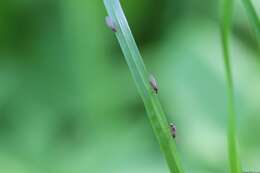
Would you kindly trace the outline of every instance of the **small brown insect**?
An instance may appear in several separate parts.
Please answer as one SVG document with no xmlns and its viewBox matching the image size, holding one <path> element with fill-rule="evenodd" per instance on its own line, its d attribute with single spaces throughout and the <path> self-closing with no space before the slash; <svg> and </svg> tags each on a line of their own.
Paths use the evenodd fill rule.
<svg viewBox="0 0 260 173">
<path fill-rule="evenodd" d="M 171 123 L 170 124 L 170 128 L 172 136 L 174 139 L 176 136 L 176 128 L 175 124 Z"/>
<path fill-rule="evenodd" d="M 157 95 L 159 89 L 155 78 L 153 75 L 150 75 L 149 78 L 149 82 L 151 86 Z"/>
<path fill-rule="evenodd" d="M 114 32 L 118 31 L 116 30 L 116 26 L 114 22 L 110 16 L 106 16 L 105 19 L 106 25 Z"/>
</svg>

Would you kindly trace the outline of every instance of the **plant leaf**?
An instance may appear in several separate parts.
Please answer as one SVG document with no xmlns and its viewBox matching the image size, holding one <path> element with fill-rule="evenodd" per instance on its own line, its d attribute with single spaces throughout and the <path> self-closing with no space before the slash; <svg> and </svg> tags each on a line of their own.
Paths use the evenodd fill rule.
<svg viewBox="0 0 260 173">
<path fill-rule="evenodd" d="M 118 40 L 131 73 L 145 106 L 147 113 L 155 134 L 160 145 L 162 151 L 168 164 L 171 173 L 183 173 L 180 163 L 179 159 L 177 154 L 175 141 L 172 138 L 169 127 L 169 124 L 162 108 L 157 95 L 152 88 L 149 83 L 149 74 L 145 66 L 128 24 L 119 1 L 120 0 L 104 0 L 104 3 L 109 15 L 114 23 L 115 23 L 116 31 L 115 33 Z"/>
</svg>

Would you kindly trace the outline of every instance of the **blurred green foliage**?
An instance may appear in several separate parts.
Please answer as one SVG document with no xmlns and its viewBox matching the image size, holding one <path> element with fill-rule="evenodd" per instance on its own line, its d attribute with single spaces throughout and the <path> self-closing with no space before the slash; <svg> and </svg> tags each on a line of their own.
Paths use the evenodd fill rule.
<svg viewBox="0 0 260 173">
<path fill-rule="evenodd" d="M 79 173 L 88 172 L 99 173 L 103 172 L 124 173 L 152 173 L 168 171 L 148 121 L 142 104 L 114 35 L 106 27 L 104 23 L 105 10 L 102 1 L 86 0 L 1 0 L 0 6 L 0 172 L 7 173 Z M 121 1 L 132 29 L 149 70 L 156 74 L 160 89 L 160 97 L 169 119 L 177 124 L 177 145 L 186 172 L 198 173 L 227 172 L 225 84 L 218 19 L 218 0 L 183 0 L 141 1 Z M 238 115 L 239 149 L 242 161 L 243 171 L 251 170 L 260 171 L 260 129 L 259 125 L 260 119 L 260 56 L 256 41 L 241 1 L 236 3 L 232 36 L 232 61 L 236 94 L 236 110 Z M 259 15 L 260 4 L 259 0 L 252 0 Z"/>
</svg>

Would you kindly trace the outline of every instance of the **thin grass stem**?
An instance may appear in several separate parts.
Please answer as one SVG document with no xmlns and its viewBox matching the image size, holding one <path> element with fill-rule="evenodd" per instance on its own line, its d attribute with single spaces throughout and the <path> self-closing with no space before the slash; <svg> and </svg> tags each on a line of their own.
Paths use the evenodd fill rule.
<svg viewBox="0 0 260 173">
<path fill-rule="evenodd" d="M 251 1 L 252 0 L 242 0 L 244 5 L 249 19 L 251 24 L 254 29 L 256 35 L 256 39 L 258 43 L 258 46 L 260 46 L 260 21 L 255 9 Z"/>
<path fill-rule="evenodd" d="M 223 2 L 221 10 L 222 11 L 221 16 L 221 34 L 222 42 L 223 56 L 225 72 L 226 76 L 227 88 L 227 97 L 228 119 L 227 136 L 228 146 L 228 150 L 229 164 L 230 172 L 233 173 L 241 173 L 240 159 L 239 158 L 237 150 L 236 128 L 236 116 L 234 102 L 234 91 L 232 73 L 231 65 L 230 60 L 230 56 L 229 39 L 231 27 L 232 19 L 233 5 L 234 1 L 232 0 L 223 0 Z"/>
</svg>

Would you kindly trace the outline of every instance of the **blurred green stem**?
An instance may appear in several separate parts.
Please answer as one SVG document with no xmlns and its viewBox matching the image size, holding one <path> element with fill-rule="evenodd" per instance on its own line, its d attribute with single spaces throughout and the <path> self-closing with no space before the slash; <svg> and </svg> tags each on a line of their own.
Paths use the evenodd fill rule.
<svg viewBox="0 0 260 173">
<path fill-rule="evenodd" d="M 260 22 L 256 12 L 252 3 L 251 0 L 242 0 L 248 15 L 250 21 L 253 27 L 256 34 L 257 40 L 260 47 Z"/>
<path fill-rule="evenodd" d="M 231 173 L 241 173 L 240 159 L 239 158 L 237 151 L 236 130 L 236 117 L 234 103 L 234 92 L 231 66 L 230 61 L 229 42 L 229 38 L 232 20 L 233 5 L 234 1 L 232 0 L 223 0 L 221 18 L 221 28 L 222 44 L 224 63 L 226 76 L 227 86 L 227 91 L 228 123 L 228 133 L 227 137 L 228 143 L 229 161 L 229 165 Z"/>
<path fill-rule="evenodd" d="M 183 173 L 177 153 L 176 149 L 176 145 L 174 140 L 171 135 L 169 128 L 169 124 L 160 103 L 157 95 L 151 87 L 149 83 L 149 74 L 147 71 L 141 56 L 129 27 L 121 6 L 119 0 L 104 0 L 104 3 L 109 15 L 109 16 L 114 23 L 116 32 L 115 33 L 120 45 L 127 63 L 131 72 L 133 78 L 144 103 L 149 118 L 155 134 L 160 145 L 162 151 L 168 164 L 171 173 Z"/>
</svg>

